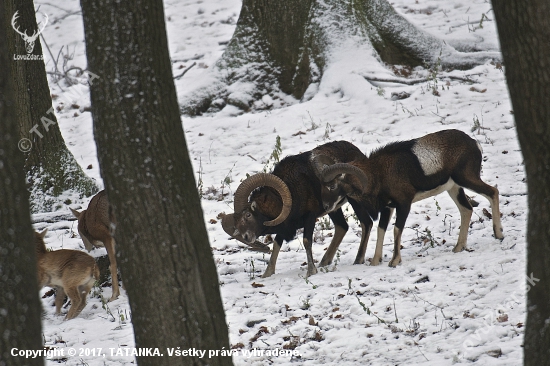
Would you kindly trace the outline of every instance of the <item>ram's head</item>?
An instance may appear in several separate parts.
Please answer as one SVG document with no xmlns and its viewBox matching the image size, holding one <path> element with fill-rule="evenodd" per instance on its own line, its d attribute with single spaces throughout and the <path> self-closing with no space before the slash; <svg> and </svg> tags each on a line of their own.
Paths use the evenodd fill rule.
<svg viewBox="0 0 550 366">
<path fill-rule="evenodd" d="M 235 193 L 234 204 L 234 214 L 226 215 L 222 218 L 222 226 L 226 232 L 233 237 L 249 245 L 254 245 L 258 236 L 265 232 L 265 226 L 270 227 L 279 225 L 287 218 L 290 213 L 292 205 L 292 199 L 290 191 L 285 183 L 278 177 L 272 174 L 264 173 L 260 173 L 248 178 L 240 184 Z M 276 192 L 281 199 L 276 202 L 268 197 L 275 195 L 270 188 Z M 267 187 L 262 189 L 256 191 L 256 188 Z M 254 191 L 250 200 L 248 199 Z"/>
</svg>

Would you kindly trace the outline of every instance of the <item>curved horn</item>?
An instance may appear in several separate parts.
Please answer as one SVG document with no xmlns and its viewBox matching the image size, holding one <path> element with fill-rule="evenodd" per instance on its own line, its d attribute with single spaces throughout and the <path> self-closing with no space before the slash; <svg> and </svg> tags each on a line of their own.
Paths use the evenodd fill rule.
<svg viewBox="0 0 550 366">
<path fill-rule="evenodd" d="M 284 181 L 272 174 L 266 173 L 258 173 L 248 178 L 240 184 L 235 192 L 234 203 L 234 212 L 242 212 L 248 203 L 248 197 L 253 190 L 260 187 L 267 186 L 275 189 L 281 197 L 283 202 L 283 207 L 281 212 L 278 217 L 273 220 L 264 222 L 264 226 L 276 226 L 285 220 L 288 216 L 290 212 L 292 204 L 292 199 L 290 191 Z"/>
<path fill-rule="evenodd" d="M 361 185 L 361 189 L 364 190 L 367 186 L 368 179 L 365 173 L 359 168 L 353 165 L 345 163 L 339 163 L 326 167 L 322 172 L 322 178 L 325 183 L 330 181 L 334 179 L 337 175 L 342 174 L 350 174 L 355 176 L 358 178 Z"/>
<path fill-rule="evenodd" d="M 335 162 L 333 159 L 325 155 L 316 155 L 312 160 L 314 168 L 315 166 L 316 173 L 319 178 L 322 174 L 324 169 L 328 166 L 332 166 Z"/>
<path fill-rule="evenodd" d="M 231 237 L 235 237 L 240 234 L 236 231 L 235 225 L 234 214 L 222 214 L 221 217 L 221 221 L 223 230 Z"/>
</svg>

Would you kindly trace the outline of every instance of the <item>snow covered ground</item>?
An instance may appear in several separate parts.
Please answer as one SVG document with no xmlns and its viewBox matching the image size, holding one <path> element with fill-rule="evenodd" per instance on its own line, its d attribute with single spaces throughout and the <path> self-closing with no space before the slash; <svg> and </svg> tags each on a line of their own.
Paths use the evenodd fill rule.
<svg viewBox="0 0 550 366">
<path fill-rule="evenodd" d="M 197 179 L 202 179 L 203 210 L 218 271 L 231 342 L 240 355 L 232 357 L 236 365 L 290 364 L 397 365 L 472 363 L 483 365 L 519 365 L 522 361 L 522 346 L 525 317 L 525 231 L 527 215 L 526 188 L 521 154 L 518 144 L 504 74 L 497 66 L 489 63 L 470 70 L 438 74 L 437 85 L 439 96 L 433 95 L 434 81 L 415 85 L 352 83 L 346 78 L 321 84 L 317 96 L 305 103 L 261 113 L 239 115 L 230 107 L 215 115 L 182 120 Z M 402 266 L 388 268 L 393 246 L 391 226 L 386 236 L 382 266 L 352 265 L 360 238 L 360 228 L 352 217 L 347 218 L 350 226 L 333 265 L 306 280 L 306 258 L 301 236 L 284 245 L 277 264 L 277 273 L 268 279 L 261 279 L 269 255 L 250 251 L 226 235 L 216 217 L 221 212 L 232 213 L 232 194 L 245 175 L 261 171 L 270 160 L 277 136 L 281 138 L 282 156 L 307 151 L 322 143 L 341 139 L 350 141 L 366 153 L 385 143 L 411 138 L 448 128 L 460 129 L 478 140 L 483 148 L 484 163 L 482 177 L 489 184 L 499 186 L 505 239 L 501 242 L 492 236 L 492 221 L 482 213 L 490 204 L 482 197 L 471 193 L 481 205 L 474 209 L 468 242 L 470 250 L 457 254 L 450 252 L 458 237 L 459 211 L 446 193 L 414 204 L 403 234 Z M 196 61 L 197 65 L 175 83 L 181 97 L 205 77 L 231 37 L 242 3 L 237 0 L 166 0 L 165 9 L 174 76 Z M 54 315 L 53 297 L 44 298 L 44 338 L 47 346 L 77 349 L 77 355 L 63 357 L 67 365 L 121 365 L 135 362 L 135 358 L 109 350 L 134 347 L 131 313 L 124 290 L 118 300 L 103 306 L 98 296 L 92 296 L 79 318 L 66 322 Z M 410 21 L 457 47 L 499 50 L 491 4 L 485 1 L 395 0 L 392 5 Z M 93 137 L 87 87 L 50 82 L 58 120 L 67 145 L 88 174 L 101 182 Z M 86 67 L 83 27 L 78 0 L 62 0 L 54 4 L 37 0 L 36 5 L 51 18 L 43 34 L 55 59 L 60 51 L 67 56 L 67 66 Z M 36 223 L 36 229 L 48 228 L 47 247 L 84 249 L 73 220 L 54 224 Z M 314 258 L 319 261 L 330 241 L 331 230 L 321 218 L 315 233 Z M 267 350 L 294 350 L 298 356 L 265 355 Z M 51 55 L 43 46 L 49 72 L 55 67 Z M 373 229 L 366 258 L 373 256 L 375 239 Z M 392 93 L 410 92 L 408 99 L 392 100 Z M 110 298 L 111 288 L 103 288 L 103 298 Z M 427 70 L 416 70 L 416 76 L 427 76 Z M 474 80 L 470 84 L 450 76 Z M 91 255 L 105 254 L 98 248 Z M 102 347 L 102 356 L 92 354 Z M 51 357 L 47 365 L 58 364 Z"/>
</svg>

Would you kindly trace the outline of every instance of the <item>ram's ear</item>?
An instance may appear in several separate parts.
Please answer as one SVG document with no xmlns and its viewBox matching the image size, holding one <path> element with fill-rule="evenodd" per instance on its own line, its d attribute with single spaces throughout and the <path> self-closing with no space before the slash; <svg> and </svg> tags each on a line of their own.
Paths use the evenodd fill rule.
<svg viewBox="0 0 550 366">
<path fill-rule="evenodd" d="M 323 170 L 332 165 L 336 162 L 331 158 L 327 156 L 323 155 L 317 155 L 311 159 L 315 168 L 315 174 L 319 177 L 323 176 L 322 175 Z"/>
<path fill-rule="evenodd" d="M 256 210 L 256 203 L 254 200 L 251 204 L 251 210 L 254 211 Z"/>
</svg>

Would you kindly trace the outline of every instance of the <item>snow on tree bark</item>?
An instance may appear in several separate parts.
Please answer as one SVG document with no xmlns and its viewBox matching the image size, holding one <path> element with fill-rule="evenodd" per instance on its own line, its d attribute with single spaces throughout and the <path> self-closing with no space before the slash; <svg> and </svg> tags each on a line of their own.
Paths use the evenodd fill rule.
<svg viewBox="0 0 550 366">
<path fill-rule="evenodd" d="M 99 190 L 94 181 L 86 175 L 64 143 L 52 106 L 52 102 L 48 85 L 44 62 L 40 60 L 11 60 L 9 64 L 14 78 L 15 94 L 15 104 L 20 131 L 20 137 L 28 139 L 33 143 L 29 152 L 19 152 L 26 155 L 25 168 L 27 175 L 28 186 L 31 193 L 31 209 L 32 213 L 57 210 L 68 203 L 67 198 L 72 201 L 93 195 Z M 7 42 L 10 55 L 26 54 L 25 43 L 22 38 L 12 29 L 11 20 L 16 11 L 18 12 L 17 24 L 21 30 L 26 30 L 28 34 L 32 34 L 33 30 L 38 29 L 33 1 L 29 0 L 22 1 L 7 1 L 4 15 L 6 23 Z M 40 39 L 36 39 L 32 55 L 41 56 L 42 52 Z"/>
<path fill-rule="evenodd" d="M 25 187 L 24 158 L 18 148 L 19 133 L 13 98 L 13 82 L 10 68 L 0 73 L 0 244 L 0 366 L 43 365 L 43 358 L 28 359 L 24 357 L 12 356 L 11 349 L 38 350 L 42 348 L 41 327 L 41 307 L 38 294 L 36 259 L 34 245 L 34 238 L 30 219 L 29 202 L 29 195 Z M 3 41 L 0 45 L 0 65 L 8 65 L 10 61 L 7 44 Z M 0 16 L 0 39 L 8 38 L 6 23 L 6 17 Z M 6 5 L 0 2 L 0 14 L 6 14 Z"/>
<path fill-rule="evenodd" d="M 115 0 L 92 1 L 82 0 L 86 45 L 89 69 L 100 77 L 91 87 L 92 113 L 100 167 L 110 202 L 114 209 L 117 220 L 116 235 L 118 259 L 132 311 L 136 347 L 191 348 L 202 350 L 229 350 L 228 331 L 219 288 L 219 283 L 181 122 L 169 56 L 162 0 L 119 1 Z M 137 357 L 139 365 L 178 365 L 184 363 L 195 365 L 232 365 L 231 357 L 187 357 L 184 361 L 176 357 L 168 357 L 165 351 L 164 357 Z"/>
<path fill-rule="evenodd" d="M 216 64 L 211 77 L 204 82 L 204 86 L 187 94 L 183 101 L 182 112 L 193 115 L 220 110 L 227 104 L 236 106 L 243 110 L 256 109 L 268 109 L 293 103 L 311 98 L 331 71 L 344 69 L 353 78 L 370 75 L 391 73 L 383 64 L 395 64 L 413 66 L 440 64 L 445 69 L 467 69 L 500 55 L 495 52 L 485 52 L 469 53 L 459 52 L 439 39 L 424 32 L 411 24 L 394 10 L 387 0 L 340 1 L 334 0 L 317 1 L 313 0 L 302 1 L 244 0 L 235 32 L 225 52 Z"/>
</svg>

